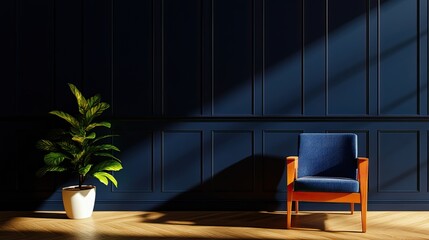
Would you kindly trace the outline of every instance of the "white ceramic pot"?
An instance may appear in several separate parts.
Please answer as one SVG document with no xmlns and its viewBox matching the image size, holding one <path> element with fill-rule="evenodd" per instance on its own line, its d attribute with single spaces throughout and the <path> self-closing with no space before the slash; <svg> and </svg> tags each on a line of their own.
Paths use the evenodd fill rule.
<svg viewBox="0 0 429 240">
<path fill-rule="evenodd" d="M 79 186 L 75 185 L 75 186 L 64 187 L 62 190 L 62 195 L 64 208 L 66 212 L 67 217 L 74 219 L 82 219 L 91 217 L 94 208 L 96 192 L 96 187 L 91 185 L 82 185 L 82 189 L 79 189 Z"/>
</svg>

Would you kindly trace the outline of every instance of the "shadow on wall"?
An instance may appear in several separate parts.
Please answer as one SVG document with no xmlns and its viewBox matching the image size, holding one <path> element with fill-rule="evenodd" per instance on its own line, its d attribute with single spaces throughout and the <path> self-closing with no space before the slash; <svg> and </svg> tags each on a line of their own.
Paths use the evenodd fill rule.
<svg viewBox="0 0 429 240">
<path fill-rule="evenodd" d="M 240 201 L 240 199 L 249 199 L 253 196 L 264 196 L 263 199 L 255 199 L 255 201 L 264 202 L 262 201 L 276 202 L 276 192 L 255 192 L 264 190 L 258 189 L 260 176 L 249 177 L 242 174 L 242 172 L 248 173 L 250 169 L 254 166 L 253 161 L 259 162 L 259 160 L 276 162 L 278 159 L 263 159 L 259 155 L 254 158 L 244 159 L 222 171 L 207 181 L 174 197 L 158 208 L 163 210 L 172 209 L 189 209 L 195 206 L 188 199 L 194 199 L 197 201 L 207 201 L 206 209 L 218 209 L 222 210 L 222 206 L 219 206 L 219 202 L 234 200 L 238 209 L 247 209 L 249 201 Z M 58 176 L 49 176 L 41 180 L 31 181 L 34 178 L 29 177 L 42 161 L 27 160 L 24 167 L 22 162 L 18 163 L 12 163 L 18 165 L 19 173 L 6 173 L 12 180 L 23 176 L 29 180 L 25 182 L 26 186 L 20 186 L 25 181 L 18 181 L 20 185 L 16 186 L 14 182 L 7 186 L 15 190 L 28 190 L 33 194 L 30 199 L 38 199 L 33 203 L 24 202 L 28 197 L 22 194 L 16 194 L 17 198 L 13 206 L 7 206 L 7 210 L 20 209 L 18 210 L 32 209 L 36 209 L 49 198 L 51 193 L 57 190 L 61 184 L 71 180 L 67 178 L 58 180 Z M 48 128 L 49 124 L 43 123 L 47 125 L 41 128 L 38 124 L 31 126 L 24 127 L 18 131 L 27 132 L 31 132 L 32 136 L 28 137 L 15 145 L 10 145 L 12 150 L 16 146 L 20 147 L 6 156 L 12 156 L 19 153 L 23 150 L 33 149 L 33 145 L 37 139 L 41 136 L 40 129 Z M 363 62 L 358 62 L 343 71 L 345 72 L 338 71 L 337 75 L 332 76 L 331 87 L 341 84 L 341 80 L 352 75 L 362 67 Z M 222 92 L 222 96 L 218 96 L 220 99 L 225 98 L 234 91 L 239 91 L 246 79 L 238 79 L 238 81 L 231 84 L 235 88 L 231 88 L 231 92 Z M 355 19 L 362 16 L 362 13 L 355 12 L 354 15 L 344 17 L 342 24 L 330 29 L 333 32 L 343 26 Z M 282 69 L 282 61 L 291 57 L 296 52 L 289 52 L 281 56 L 265 68 L 269 69 L 279 64 Z M 26 152 L 24 158 L 42 159 L 41 154 L 30 152 Z M 324 36 L 318 35 L 308 39 L 307 45 L 314 44 Z M 405 45 L 398 45 L 393 48 L 391 52 L 384 53 L 384 56 L 388 56 L 401 49 Z M 270 177 L 281 179 L 281 175 L 284 170 L 284 166 L 277 168 L 281 173 L 275 173 Z M 249 191 L 243 192 L 236 192 L 235 190 L 249 189 Z M 15 136 L 16 132 L 10 132 L 10 137 Z M 318 92 L 309 92 L 317 96 Z M 269 186 L 275 190 L 278 186 Z M 165 126 L 159 126 L 159 129 L 164 129 Z M 256 172 L 253 168 L 252 175 Z M 25 203 L 25 206 L 20 204 L 20 202 Z M 286 104 L 286 108 L 292 107 Z M 406 99 L 411 96 L 405 95 Z M 408 41 L 403 42 L 407 45 Z M 320 91 L 317 85 L 317 91 Z M 280 166 L 285 163 L 279 163 Z M 248 186 L 252 186 L 251 190 Z"/>
<path fill-rule="evenodd" d="M 41 179 L 36 179 L 33 174 L 42 164 L 42 154 L 37 152 L 34 147 L 35 142 L 42 136 L 44 129 L 49 129 L 52 123 L 50 117 L 47 121 L 43 120 L 20 127 L 17 132 L 13 129 L 7 129 L 6 138 L 2 138 L 4 141 L 5 159 L 22 159 L 26 161 L 7 162 L 9 169 L 17 169 L 16 172 L 5 172 L 1 178 L 7 180 L 6 188 L 15 194 L 16 199 L 11 199 L 12 204 L 5 207 L 9 210 L 29 210 L 40 209 L 42 205 L 50 199 L 60 199 L 58 189 L 62 185 L 70 181 L 70 179 L 66 177 L 58 179 L 58 175 L 47 176 Z M 235 166 L 230 167 L 237 170 L 227 169 L 203 184 L 187 191 L 168 202 L 166 209 L 171 204 L 191 196 L 194 191 L 201 191 L 208 194 L 203 196 L 208 196 L 218 200 L 225 194 L 234 189 L 234 182 L 230 182 L 231 175 L 239 172 L 241 167 Z M 216 98 L 221 100 L 229 96 L 242 88 L 248 87 L 246 81 L 249 79 L 242 79 L 238 78 L 233 82 L 228 82 L 228 88 L 223 91 L 219 91 Z M 291 58 L 296 53 L 293 49 L 289 49 L 286 53 L 277 55 L 271 63 L 264 68 L 268 69 L 277 65 L 283 66 L 283 60 Z M 352 20 L 361 16 L 362 12 L 354 11 L 353 13 L 346 16 L 342 19 L 341 24 L 330 29 L 330 32 Z M 306 39 L 306 44 L 312 44 L 323 38 L 325 32 L 317 32 L 317 34 L 313 34 Z M 25 136 L 25 138 L 19 140 L 15 144 L 6 139 L 17 139 L 16 136 Z M 267 193 L 268 197 L 264 198 L 263 201 L 267 199 L 274 199 L 274 193 Z M 247 166 L 249 160 L 242 160 L 238 165 L 242 164 Z M 237 195 L 244 195 L 248 196 L 252 194 L 248 192 L 242 193 L 237 193 Z M 246 203 L 237 201 L 237 205 L 245 207 Z M 164 129 L 165 126 L 160 126 L 153 130 Z M 12 122 L 2 122 L 16 127 Z M 296 7 L 300 7 L 301 3 L 297 0 Z M 237 182 L 242 183 L 247 179 L 241 179 Z M 209 193 L 208 189 L 214 189 L 213 193 Z M 257 181 L 251 183 L 254 188 Z M 224 187 L 233 189 L 221 189 L 224 183 Z M 77 86 L 83 87 L 82 84 L 76 83 Z M 34 200 L 29 204 L 28 199 Z M 65 104 L 71 108 L 72 104 Z M 26 69 L 19 69 L 25 72 Z M 203 104 L 210 104 L 208 101 Z M 28 192 L 31 196 L 25 195 Z M 283 171 L 284 168 L 278 168 Z M 27 123 L 28 119 L 23 123 Z"/>
<path fill-rule="evenodd" d="M 48 174 L 40 178 L 36 176 L 36 171 L 43 166 L 43 157 L 45 153 L 36 148 L 36 142 L 49 134 L 49 129 L 60 127 L 62 123 L 52 118 L 47 118 L 42 122 L 30 123 L 17 121 L 17 122 L 11 123 L 11 127 L 3 133 L 0 143 L 2 147 L 3 156 L 0 161 L 4 170 L 0 179 L 4 184 L 3 192 L 11 192 L 8 198 L 1 199 L 7 203 L 0 205 L 0 210 L 33 210 L 37 209 L 48 199 L 54 194 L 62 194 L 58 191 L 66 183 L 71 181 L 76 182 L 76 180 L 64 174 Z M 14 128 L 14 124 L 19 124 L 18 128 Z M 23 162 L 18 159 L 25 159 Z M 15 171 L 10 171 L 13 169 L 18 169 Z"/>
<path fill-rule="evenodd" d="M 254 155 L 256 156 L 246 158 L 224 169 L 205 182 L 181 193 L 152 210 L 156 211 L 173 210 L 252 210 L 259 209 L 273 211 L 278 209 L 279 201 L 277 198 L 278 191 L 277 189 L 280 182 L 284 177 L 285 161 L 281 158 Z M 265 160 L 275 167 L 270 173 L 269 181 L 262 182 L 262 176 L 257 176 L 256 167 Z M 254 200 L 250 200 L 252 196 L 255 196 Z M 180 178 L 182 176 L 178 175 L 176 177 Z"/>
</svg>

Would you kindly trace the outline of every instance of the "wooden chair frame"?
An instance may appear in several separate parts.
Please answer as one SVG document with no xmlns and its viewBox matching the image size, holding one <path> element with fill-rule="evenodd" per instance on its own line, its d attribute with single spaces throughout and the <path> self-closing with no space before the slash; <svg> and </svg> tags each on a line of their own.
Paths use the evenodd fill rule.
<svg viewBox="0 0 429 240">
<path fill-rule="evenodd" d="M 358 164 L 358 169 L 359 193 L 328 192 L 302 192 L 294 191 L 294 182 L 297 177 L 298 163 L 298 156 L 291 156 L 286 158 L 287 164 L 287 228 L 291 229 L 292 202 L 295 201 L 295 212 L 298 213 L 298 209 L 299 201 L 318 202 L 350 203 L 351 211 L 352 215 L 354 212 L 354 203 L 361 203 L 361 210 L 362 232 L 366 232 L 367 206 L 368 177 L 368 158 L 360 157 L 357 158 Z"/>
</svg>

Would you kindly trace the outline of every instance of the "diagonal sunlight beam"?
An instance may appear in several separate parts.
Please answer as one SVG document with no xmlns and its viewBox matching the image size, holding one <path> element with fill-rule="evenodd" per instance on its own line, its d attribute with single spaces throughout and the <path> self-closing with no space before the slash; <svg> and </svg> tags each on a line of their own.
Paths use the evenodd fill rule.
<svg viewBox="0 0 429 240">
<path fill-rule="evenodd" d="M 351 63 L 347 63 L 346 67 L 330 75 L 329 78 L 330 87 L 333 88 L 342 84 L 347 79 L 362 73 L 360 72 L 366 64 L 366 60 L 352 61 L 351 59 Z M 271 74 L 275 77 L 276 81 L 282 81 L 284 76 L 290 69 L 294 68 L 295 63 L 300 60 L 300 54 L 295 53 L 289 55 L 288 58 L 283 61 L 271 66 L 267 70 L 267 74 Z M 423 31 L 421 36 L 413 36 L 393 46 L 381 53 L 382 58 L 386 58 L 394 54 L 398 51 L 419 39 L 427 34 L 427 31 Z M 236 86 L 233 90 L 224 93 L 222 97 L 217 103 L 222 105 L 234 102 L 237 96 L 241 96 L 243 92 L 249 91 L 249 85 L 244 86 Z M 346 23 L 334 31 L 330 32 L 330 38 L 340 37 L 347 33 L 354 25 L 354 21 L 361 21 L 366 16 L 359 16 L 354 19 Z M 314 40 L 305 50 L 310 54 L 318 49 L 323 48 L 325 43 L 321 40 Z M 312 96 L 322 95 L 326 85 L 322 84 L 318 86 L 314 86 L 309 94 L 308 101 L 311 101 Z M 168 127 L 170 129 L 193 129 L 195 126 L 191 123 L 177 123 Z M 177 160 L 175 164 L 184 164 L 186 165 L 189 160 L 189 154 L 184 154 L 176 157 Z M 295 102 L 283 103 L 282 109 L 287 109 L 296 105 L 300 99 Z M 223 128 L 221 130 L 236 129 L 237 125 L 235 124 L 230 124 L 228 128 Z M 373 62 L 377 60 L 377 56 L 370 56 L 369 61 Z M 170 177 L 180 177 L 180 173 L 176 173 L 179 174 Z M 201 146 L 206 146 L 207 142 L 203 142 Z M 195 186 L 189 190 L 191 191 L 199 186 Z M 281 98 L 279 98 L 277 102 L 282 103 Z M 180 193 L 173 194 L 179 197 Z M 408 93 L 405 97 L 406 99 L 409 95 Z M 255 129 L 255 124 L 251 126 Z M 261 79 L 259 76 L 255 79 Z M 164 127 L 160 127 L 160 129 L 164 129 Z M 166 166 L 170 167 L 174 168 L 174 166 Z M 354 52 L 350 55 L 353 56 Z"/>
</svg>

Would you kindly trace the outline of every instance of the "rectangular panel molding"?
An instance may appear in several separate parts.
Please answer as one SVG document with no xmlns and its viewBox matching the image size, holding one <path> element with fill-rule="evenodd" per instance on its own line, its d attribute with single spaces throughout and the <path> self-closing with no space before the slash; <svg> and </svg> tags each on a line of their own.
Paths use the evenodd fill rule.
<svg viewBox="0 0 429 240">
<path fill-rule="evenodd" d="M 298 150 L 299 134 L 304 131 L 271 130 L 264 130 L 263 133 L 263 190 L 267 192 L 286 192 L 286 175 L 284 171 L 286 166 L 285 156 L 298 156 Z"/>
<path fill-rule="evenodd" d="M 120 1 L 114 0 L 113 11 L 114 15 L 112 28 L 113 34 L 113 67 L 113 84 L 112 88 L 113 96 L 113 115 L 124 117 L 139 116 L 149 116 L 154 115 L 154 57 L 154 49 L 155 45 L 154 38 L 154 19 L 153 0 L 126 0 Z"/>
<path fill-rule="evenodd" d="M 167 0 L 163 0 L 163 23 L 162 34 L 163 38 L 162 42 L 163 46 L 162 91 L 162 111 L 164 115 L 198 116 L 202 114 L 202 68 L 203 64 L 202 51 L 202 37 L 203 33 L 202 24 L 202 1 L 198 0 L 187 1 Z"/>
<path fill-rule="evenodd" d="M 419 16 L 419 0 L 408 0 L 388 1 L 384 0 L 379 7 L 379 50 L 378 54 L 379 66 L 379 113 L 382 115 L 418 115 L 420 112 L 419 105 L 420 99 L 420 75 L 419 71 L 420 57 L 419 46 L 420 42 L 419 19 L 415 16 Z"/>
<path fill-rule="evenodd" d="M 213 64 L 212 69 L 213 73 L 212 80 L 212 90 L 213 94 L 212 105 L 213 106 L 212 113 L 215 116 L 249 116 L 254 114 L 254 29 L 254 1 L 244 0 L 228 1 L 230 0 L 214 0 L 212 8 L 213 34 L 212 52 Z"/>
<path fill-rule="evenodd" d="M 162 192 L 189 192 L 198 191 L 202 183 L 203 175 L 202 177 L 203 169 L 203 155 L 202 131 L 184 131 L 186 130 L 174 131 L 170 130 L 168 131 L 164 131 L 162 135 L 162 163 L 161 167 L 162 175 Z"/>
<path fill-rule="evenodd" d="M 254 135 L 253 131 L 213 131 L 212 136 L 212 150 L 213 154 L 212 159 L 212 169 L 213 167 L 212 178 L 214 191 L 221 192 L 250 192 L 254 190 L 255 173 L 254 152 Z"/>
<path fill-rule="evenodd" d="M 264 115 L 302 115 L 303 96 L 302 88 L 303 86 L 302 67 L 303 30 L 303 19 L 302 0 L 285 1 L 279 0 L 265 0 L 264 39 L 264 63 L 263 70 L 264 74 L 263 81 L 263 98 Z"/>
<path fill-rule="evenodd" d="M 128 122 L 114 122 L 114 127 L 112 132 L 119 135 L 113 138 L 113 143 L 122 151 L 117 154 L 118 158 L 122 160 L 123 168 L 120 172 L 114 172 L 114 176 L 118 181 L 119 187 L 115 189 L 112 185 L 112 190 L 116 193 L 149 193 L 154 191 L 154 174 L 154 161 L 153 146 L 154 139 L 153 132 L 150 132 L 139 124 Z"/>
<path fill-rule="evenodd" d="M 368 79 L 367 75 L 368 67 L 368 48 L 367 44 L 369 35 L 367 34 L 368 30 L 367 7 L 368 1 L 354 0 L 343 1 L 341 0 L 330 0 L 328 3 L 328 30 L 326 56 L 327 54 L 327 115 L 363 115 L 368 114 Z"/>
<path fill-rule="evenodd" d="M 378 192 L 389 192 L 393 193 L 408 192 L 416 192 L 420 191 L 420 135 L 418 131 L 378 131 L 378 184 Z"/>
</svg>

